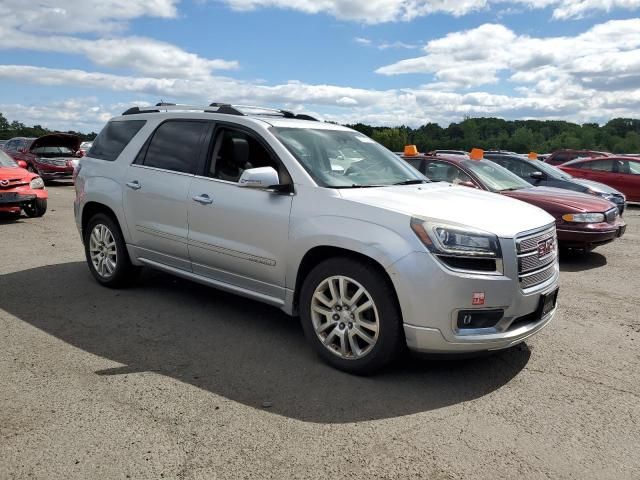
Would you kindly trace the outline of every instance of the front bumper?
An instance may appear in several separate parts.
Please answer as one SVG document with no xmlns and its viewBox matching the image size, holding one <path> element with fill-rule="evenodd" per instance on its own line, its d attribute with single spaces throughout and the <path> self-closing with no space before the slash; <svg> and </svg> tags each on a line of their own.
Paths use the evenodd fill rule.
<svg viewBox="0 0 640 480">
<path fill-rule="evenodd" d="M 520 287 L 514 243 L 512 239 L 501 239 L 504 275 L 490 275 L 463 273 L 450 270 L 427 252 L 414 252 L 393 264 L 388 270 L 397 292 L 403 316 L 405 337 L 409 349 L 422 353 L 452 353 L 475 352 L 504 349 L 521 342 L 538 332 L 551 321 L 557 308 L 537 318 L 535 314 L 539 309 L 542 296 L 553 292 L 557 289 L 559 272 L 555 262 L 553 276 L 540 285 L 524 290 Z M 463 329 L 458 328 L 458 315 L 460 311 L 493 310 L 503 310 L 502 318 L 491 328 Z M 480 306 L 473 304 L 474 295 L 479 293 L 484 294 L 484 304 Z"/>
<path fill-rule="evenodd" d="M 74 170 L 73 166 L 68 165 L 66 166 L 55 166 L 38 162 L 36 162 L 36 166 L 38 173 L 43 179 L 47 180 L 61 178 L 72 178 Z"/>
<path fill-rule="evenodd" d="M 5 207 L 22 206 L 31 203 L 38 197 L 34 194 L 24 194 L 16 192 L 0 192 L 0 206 Z"/>
<path fill-rule="evenodd" d="M 589 250 L 594 248 L 611 242 L 618 238 L 623 236 L 626 230 L 626 223 L 620 217 L 612 224 L 607 223 L 591 224 L 585 224 L 584 226 L 558 225 L 557 228 L 558 241 L 561 246 L 572 248 L 583 248 Z"/>
</svg>

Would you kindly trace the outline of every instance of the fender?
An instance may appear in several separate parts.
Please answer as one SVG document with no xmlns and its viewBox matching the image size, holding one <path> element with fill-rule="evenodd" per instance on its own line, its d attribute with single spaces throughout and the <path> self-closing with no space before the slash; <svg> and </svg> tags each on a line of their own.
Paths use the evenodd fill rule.
<svg viewBox="0 0 640 480">
<path fill-rule="evenodd" d="M 79 210 L 79 219 L 82 219 L 84 208 L 88 203 L 96 203 L 104 205 L 113 211 L 119 224 L 126 243 L 130 243 L 131 239 L 130 233 L 128 229 L 123 208 L 123 196 L 122 187 L 115 180 L 105 177 L 91 177 L 85 178 L 82 187 L 82 192 L 78 195 L 81 200 Z"/>
</svg>

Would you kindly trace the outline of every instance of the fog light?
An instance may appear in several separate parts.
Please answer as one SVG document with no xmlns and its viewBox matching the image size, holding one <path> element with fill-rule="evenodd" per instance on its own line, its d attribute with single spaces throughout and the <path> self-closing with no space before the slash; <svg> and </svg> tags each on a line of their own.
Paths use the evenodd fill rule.
<svg viewBox="0 0 640 480">
<path fill-rule="evenodd" d="M 464 310 L 458 312 L 457 326 L 459 330 L 467 329 L 490 328 L 495 326 L 502 318 L 504 314 L 504 310 L 500 309 L 495 309 L 491 310 Z"/>
</svg>

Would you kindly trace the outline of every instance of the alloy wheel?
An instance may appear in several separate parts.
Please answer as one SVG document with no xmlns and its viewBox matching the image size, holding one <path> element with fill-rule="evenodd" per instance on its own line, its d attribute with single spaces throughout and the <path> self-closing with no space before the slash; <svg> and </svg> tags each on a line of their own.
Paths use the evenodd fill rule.
<svg viewBox="0 0 640 480">
<path fill-rule="evenodd" d="M 379 336 L 379 316 L 374 300 L 367 290 L 358 282 L 348 277 L 339 275 L 327 278 L 318 285 L 313 294 L 311 305 L 311 318 L 316 334 L 324 346 L 334 354 L 344 359 L 351 360 L 362 358 L 368 354 L 376 344 Z"/>
<path fill-rule="evenodd" d="M 113 234 L 109 228 L 103 224 L 96 224 L 91 233 L 89 243 L 89 252 L 93 266 L 98 275 L 103 278 L 110 278 L 115 272 L 117 264 L 117 254 L 116 243 Z"/>
</svg>

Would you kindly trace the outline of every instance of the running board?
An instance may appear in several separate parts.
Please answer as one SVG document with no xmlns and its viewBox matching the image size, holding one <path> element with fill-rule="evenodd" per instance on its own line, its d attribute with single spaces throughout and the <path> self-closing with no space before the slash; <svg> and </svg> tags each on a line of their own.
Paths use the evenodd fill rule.
<svg viewBox="0 0 640 480">
<path fill-rule="evenodd" d="M 249 298 L 280 308 L 284 308 L 284 301 L 278 298 L 262 294 L 234 285 L 212 279 L 198 274 L 162 264 L 145 258 L 138 257 L 137 260 L 146 266 L 166 272 L 180 277 L 189 280 L 208 286 Z"/>
</svg>

